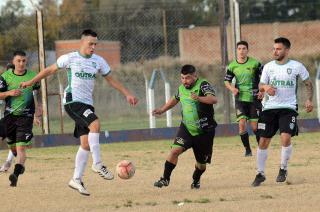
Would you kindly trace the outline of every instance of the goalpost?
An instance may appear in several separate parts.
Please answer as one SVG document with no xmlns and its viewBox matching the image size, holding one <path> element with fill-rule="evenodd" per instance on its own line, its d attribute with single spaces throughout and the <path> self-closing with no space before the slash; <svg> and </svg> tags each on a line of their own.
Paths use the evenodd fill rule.
<svg viewBox="0 0 320 212">
<path fill-rule="evenodd" d="M 147 102 L 148 111 L 149 115 L 149 128 L 156 128 L 156 125 L 155 116 L 152 115 L 152 112 L 155 108 L 155 97 L 154 90 L 157 73 L 160 73 L 161 78 L 164 82 L 165 92 L 165 100 L 166 102 L 169 101 L 170 97 L 170 84 L 165 75 L 162 69 L 154 69 L 152 73 L 151 78 L 149 83 L 150 84 L 146 83 L 147 88 L 148 86 L 147 91 L 148 91 L 146 96 Z M 166 123 L 167 127 L 172 127 L 172 111 L 170 110 L 169 109 L 166 113 L 166 117 L 167 121 Z"/>
</svg>

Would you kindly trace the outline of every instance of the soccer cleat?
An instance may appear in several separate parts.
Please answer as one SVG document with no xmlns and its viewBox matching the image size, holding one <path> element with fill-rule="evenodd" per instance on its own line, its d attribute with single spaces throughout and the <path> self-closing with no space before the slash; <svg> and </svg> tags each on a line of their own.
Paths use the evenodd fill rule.
<svg viewBox="0 0 320 212">
<path fill-rule="evenodd" d="M 160 179 L 160 180 L 155 182 L 154 185 L 155 187 L 159 187 L 160 188 L 164 186 L 168 186 L 170 181 L 166 179 L 165 180 L 162 176 Z"/>
<path fill-rule="evenodd" d="M 87 196 L 91 195 L 90 194 L 86 189 L 84 186 L 83 182 L 78 179 L 72 179 L 68 182 L 70 183 L 68 184 L 70 188 L 74 189 L 79 191 L 80 194 Z"/>
<path fill-rule="evenodd" d="M 282 182 L 286 181 L 287 174 L 287 170 L 283 169 L 280 168 L 279 173 L 276 179 L 276 182 Z"/>
<path fill-rule="evenodd" d="M 200 187 L 200 181 L 193 181 L 191 185 L 191 189 L 199 189 Z"/>
<path fill-rule="evenodd" d="M 250 150 L 246 150 L 245 153 L 245 157 L 249 157 L 252 156 L 252 151 Z"/>
<path fill-rule="evenodd" d="M 14 173 L 10 175 L 9 177 L 10 183 L 11 181 L 10 186 L 12 187 L 16 187 L 17 185 L 18 178 Z"/>
<path fill-rule="evenodd" d="M 99 173 L 100 176 L 107 180 L 111 180 L 115 177 L 114 176 L 111 172 L 111 171 L 108 170 L 106 166 L 101 163 L 95 165 L 91 165 L 93 166 L 91 167 L 94 172 Z"/>
<path fill-rule="evenodd" d="M 1 166 L 0 171 L 1 172 L 7 172 L 11 166 L 11 162 L 7 161 Z"/>
<path fill-rule="evenodd" d="M 255 179 L 252 184 L 253 187 L 261 186 L 259 185 L 266 180 L 266 177 L 262 174 L 260 173 L 256 175 Z"/>
</svg>

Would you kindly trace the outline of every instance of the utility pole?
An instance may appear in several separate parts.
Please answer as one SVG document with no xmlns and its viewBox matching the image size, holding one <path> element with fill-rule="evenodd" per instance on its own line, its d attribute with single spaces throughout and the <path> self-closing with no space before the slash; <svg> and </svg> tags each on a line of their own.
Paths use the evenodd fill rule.
<svg viewBox="0 0 320 212">
<path fill-rule="evenodd" d="M 45 53 L 44 46 L 43 27 L 43 20 L 42 13 L 41 9 L 37 8 L 36 11 L 37 23 L 38 43 L 39 67 L 40 71 L 43 71 L 45 67 Z M 47 84 L 46 79 L 42 79 L 41 82 L 42 111 L 43 123 L 43 130 L 45 134 L 49 134 L 50 133 L 49 128 L 48 107 L 47 100 Z"/>
<path fill-rule="evenodd" d="M 227 36 L 225 18 L 225 9 L 224 0 L 219 0 L 219 13 L 220 31 L 220 35 L 221 55 L 221 67 L 224 74 L 226 71 L 227 62 L 228 58 L 227 41 Z M 224 93 L 224 99 L 223 97 L 224 103 L 224 123 L 230 123 L 230 103 L 229 92 L 226 90 L 228 89 L 223 89 Z"/>
<path fill-rule="evenodd" d="M 229 0 L 229 6 L 231 26 L 231 31 L 232 37 L 231 35 L 233 54 L 233 58 L 235 58 L 237 57 L 236 50 L 236 43 L 240 41 L 241 39 L 241 34 L 240 21 L 239 8 L 239 4 L 237 0 Z"/>
</svg>

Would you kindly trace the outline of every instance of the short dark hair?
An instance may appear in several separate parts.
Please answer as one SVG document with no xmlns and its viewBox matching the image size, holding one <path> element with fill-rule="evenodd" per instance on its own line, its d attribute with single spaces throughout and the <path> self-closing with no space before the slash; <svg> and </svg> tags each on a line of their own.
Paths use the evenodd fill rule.
<svg viewBox="0 0 320 212">
<path fill-rule="evenodd" d="M 280 38 L 276 38 L 274 41 L 274 43 L 282 43 L 286 48 L 290 48 L 291 47 L 291 43 L 290 43 L 289 39 L 288 39 L 284 37 L 278 37 Z"/>
<path fill-rule="evenodd" d="M 88 36 L 97 37 L 97 33 L 94 31 L 90 29 L 86 29 L 82 31 L 84 32 L 81 33 L 81 37 L 84 36 Z"/>
<path fill-rule="evenodd" d="M 184 65 L 181 69 L 181 74 L 185 75 L 194 73 L 196 70 L 194 66 L 192 65 L 186 64 L 188 65 Z"/>
<path fill-rule="evenodd" d="M 13 57 L 14 57 L 18 55 L 19 56 L 24 56 L 25 58 L 26 54 L 24 51 L 20 50 L 16 50 L 15 52 L 14 50 Z"/>
<path fill-rule="evenodd" d="M 249 46 L 247 41 L 242 41 L 244 40 L 237 42 L 236 46 L 238 47 L 239 45 L 243 45 L 247 47 L 248 50 L 248 46 Z"/>
</svg>

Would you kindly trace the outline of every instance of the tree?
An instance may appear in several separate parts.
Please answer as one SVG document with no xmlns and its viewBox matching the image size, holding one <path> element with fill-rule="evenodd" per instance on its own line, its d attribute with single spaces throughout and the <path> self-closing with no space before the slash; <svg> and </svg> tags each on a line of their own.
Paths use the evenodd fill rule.
<svg viewBox="0 0 320 212">
<path fill-rule="evenodd" d="M 262 0 L 258 1 L 252 0 L 240 0 L 239 3 L 240 3 L 241 19 L 242 23 L 272 22 L 279 21 L 283 22 L 286 21 L 298 21 L 315 20 L 320 18 L 320 5 L 319 1 L 315 0 Z"/>
<path fill-rule="evenodd" d="M 36 49 L 36 33 L 34 25 L 32 23 L 31 25 L 33 16 L 25 14 L 24 11 L 25 8 L 21 0 L 9 0 L 3 8 L 2 7 L 0 21 L 1 22 L 0 29 L 0 58 L 4 60 L 10 60 L 12 57 L 12 52 L 17 49 L 21 49 L 27 51 Z"/>
</svg>

